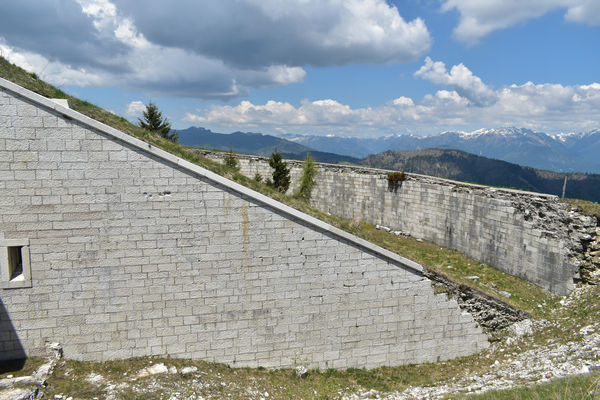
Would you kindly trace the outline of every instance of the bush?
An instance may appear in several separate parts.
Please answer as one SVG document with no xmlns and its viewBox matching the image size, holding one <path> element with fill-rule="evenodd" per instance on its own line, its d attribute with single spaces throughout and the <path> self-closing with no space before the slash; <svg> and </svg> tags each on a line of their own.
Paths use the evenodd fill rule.
<svg viewBox="0 0 600 400">
<path fill-rule="evenodd" d="M 228 167 L 236 171 L 238 171 L 240 168 L 238 159 L 235 156 L 231 149 L 230 150 L 224 158 L 224 164 Z"/>
<path fill-rule="evenodd" d="M 261 174 L 257 172 L 254 176 L 254 180 L 259 183 L 262 182 L 263 178 Z"/>
<path fill-rule="evenodd" d="M 406 177 L 404 171 L 400 172 L 395 171 L 397 172 L 391 172 L 387 174 L 387 178 L 389 186 L 396 188 L 398 187 L 400 183 L 404 181 Z"/>
<path fill-rule="evenodd" d="M 294 196 L 295 197 L 304 201 L 309 202 L 311 197 L 312 191 L 314 187 L 315 183 L 315 176 L 317 175 L 318 171 L 315 165 L 315 163 L 308 153 L 303 165 L 303 171 L 298 189 Z"/>
</svg>

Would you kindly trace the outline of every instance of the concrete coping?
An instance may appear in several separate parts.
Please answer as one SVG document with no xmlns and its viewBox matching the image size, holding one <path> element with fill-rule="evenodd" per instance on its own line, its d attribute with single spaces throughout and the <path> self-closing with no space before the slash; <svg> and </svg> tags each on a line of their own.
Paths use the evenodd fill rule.
<svg viewBox="0 0 600 400">
<path fill-rule="evenodd" d="M 421 265 L 413 261 L 349 233 L 253 190 L 197 165 L 174 155 L 164 150 L 118 130 L 64 106 L 52 100 L 4 79 L 0 77 L 0 87 L 12 92 L 28 100 L 62 115 L 69 119 L 79 122 L 140 150 L 177 166 L 194 174 L 207 179 L 259 202 L 319 229 L 332 234 L 353 244 L 363 248 L 380 256 L 421 274 L 424 270 Z"/>
</svg>

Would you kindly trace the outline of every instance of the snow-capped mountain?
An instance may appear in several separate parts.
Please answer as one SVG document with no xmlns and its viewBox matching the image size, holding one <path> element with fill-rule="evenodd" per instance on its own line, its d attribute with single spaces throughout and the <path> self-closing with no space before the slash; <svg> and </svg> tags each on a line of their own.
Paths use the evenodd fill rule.
<svg viewBox="0 0 600 400">
<path fill-rule="evenodd" d="M 429 148 L 439 148 L 456 149 L 483 156 L 502 160 L 536 168 L 567 172 L 575 171 L 600 173 L 600 128 L 584 133 L 567 133 L 551 135 L 522 128 L 503 127 L 492 129 L 480 129 L 472 132 L 448 131 L 435 135 L 423 137 L 411 135 L 397 135 L 371 139 L 341 137 L 331 136 L 327 137 L 319 136 L 285 135 L 287 139 L 311 148 L 360 158 L 388 150 L 417 150 Z"/>
</svg>

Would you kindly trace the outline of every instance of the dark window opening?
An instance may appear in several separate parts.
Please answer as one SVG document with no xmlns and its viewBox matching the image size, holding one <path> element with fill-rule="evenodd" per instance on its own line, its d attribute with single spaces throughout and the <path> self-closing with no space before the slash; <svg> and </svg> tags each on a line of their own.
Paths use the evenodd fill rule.
<svg viewBox="0 0 600 400">
<path fill-rule="evenodd" d="M 23 274 L 23 265 L 22 254 L 21 249 L 22 251 L 22 246 L 16 246 L 12 247 L 7 247 L 8 252 L 9 274 L 10 280 L 14 279 L 19 276 Z"/>
</svg>

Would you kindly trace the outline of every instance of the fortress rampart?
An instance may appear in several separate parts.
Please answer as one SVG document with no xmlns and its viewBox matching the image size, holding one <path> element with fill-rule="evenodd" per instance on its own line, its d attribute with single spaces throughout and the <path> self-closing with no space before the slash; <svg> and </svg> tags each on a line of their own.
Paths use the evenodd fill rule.
<svg viewBox="0 0 600 400">
<path fill-rule="evenodd" d="M 572 211 L 555 196 L 507 189 L 494 188 L 414 174 L 406 174 L 406 179 L 396 189 L 388 184 L 386 170 L 330 164 L 318 164 L 319 172 L 311 203 L 315 207 L 334 215 L 380 225 L 460 251 L 479 261 L 487 263 L 505 272 L 524 278 L 557 294 L 567 294 L 574 286 L 574 280 L 580 279 L 580 267 L 598 269 L 600 261 L 589 254 L 589 243 L 597 243 L 600 232 L 597 219 Z M 238 155 L 242 173 L 252 178 L 257 173 L 269 178 L 272 172 L 265 157 Z M 292 184 L 289 192 L 294 192 L 301 173 L 302 161 L 286 160 L 291 169 Z M 203 155 L 221 162 L 225 153 L 202 151 Z"/>
<path fill-rule="evenodd" d="M 474 353 L 488 346 L 487 338 L 470 314 L 461 311 L 456 301 L 434 291 L 421 266 L 130 136 L 108 127 L 0 78 L 0 328 L 0 360 L 40 354 L 46 342 L 60 342 L 68 359 L 102 360 L 155 355 L 209 360 L 239 366 L 292 367 L 296 365 L 325 368 L 372 367 L 443 360 Z"/>
</svg>

